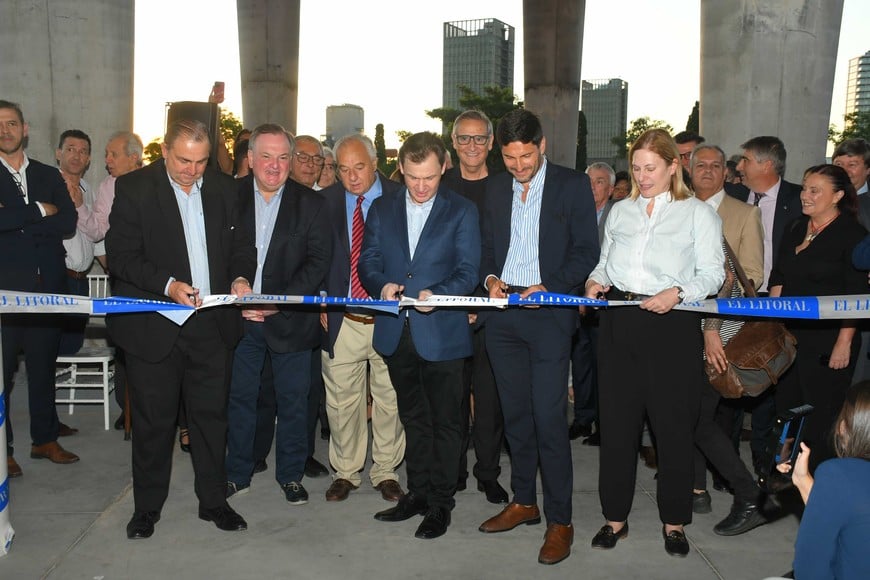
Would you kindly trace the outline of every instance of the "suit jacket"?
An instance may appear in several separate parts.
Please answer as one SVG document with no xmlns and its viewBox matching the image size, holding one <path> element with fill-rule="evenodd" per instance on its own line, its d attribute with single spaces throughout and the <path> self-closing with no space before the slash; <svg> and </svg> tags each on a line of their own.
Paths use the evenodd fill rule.
<svg viewBox="0 0 870 580">
<path fill-rule="evenodd" d="M 272 236 L 262 268 L 262 284 L 261 293 L 283 295 L 317 295 L 329 268 L 332 252 L 328 213 L 321 195 L 289 178 L 283 190 Z M 319 308 L 294 307 L 279 307 L 279 313 L 265 318 L 264 334 L 269 348 L 277 352 L 286 353 L 314 349 L 320 342 Z M 239 185 L 240 199 L 239 214 L 242 228 L 255 239 L 255 195 L 252 175 L 241 180 Z"/>
<path fill-rule="evenodd" d="M 29 163 L 25 172 L 29 203 L 25 202 L 12 175 L 4 166 L 0 166 L 0 288 L 8 290 L 67 293 L 64 238 L 75 231 L 77 215 L 65 183 L 58 170 L 33 159 L 29 159 Z M 36 201 L 56 205 L 58 212 L 54 215 L 43 218 Z"/>
<path fill-rule="evenodd" d="M 404 285 L 404 296 L 416 298 L 424 288 L 438 295 L 469 295 L 477 285 L 480 259 L 480 237 L 478 212 L 473 202 L 441 185 L 435 198 L 431 212 L 420 235 L 413 259 L 410 255 L 406 209 L 406 190 L 403 186 L 398 192 L 383 195 L 373 203 L 368 213 L 362 251 L 358 265 L 360 280 L 370 296 L 379 297 L 383 286 L 390 282 Z M 471 333 L 466 310 L 444 307 L 425 314 L 413 309 L 408 310 L 411 337 L 420 356 L 427 361 L 446 361 L 471 356 L 473 351 Z M 403 329 L 405 310 L 398 315 L 376 314 L 373 345 L 381 355 L 388 356 L 396 351 Z"/>
<path fill-rule="evenodd" d="M 320 192 L 326 200 L 326 207 L 332 235 L 332 246 L 333 256 L 327 277 L 325 288 L 329 296 L 347 296 L 350 288 L 350 241 L 348 237 L 348 228 L 346 206 L 346 191 L 341 181 Z M 334 356 L 334 346 L 344 318 L 344 309 L 331 309 L 327 311 L 328 331 L 324 333 L 322 347 L 329 353 L 330 357 Z M 403 189 L 402 185 L 378 174 L 377 178 L 380 182 L 383 195 L 398 195 Z M 375 293 L 375 298 L 380 297 Z"/>
<path fill-rule="evenodd" d="M 756 290 L 762 283 L 764 274 L 763 253 L 763 239 L 764 235 L 759 208 L 739 201 L 725 194 L 717 211 L 722 221 L 723 235 L 734 252 L 747 277 L 754 282 Z"/>
<path fill-rule="evenodd" d="M 607 217 L 616 201 L 609 199 L 604 205 L 600 219 L 598 221 L 598 232 L 599 248 L 603 243 L 605 228 L 605 224 Z"/>
<path fill-rule="evenodd" d="M 870 193 L 867 193 L 857 196 L 858 203 L 857 221 L 867 229 L 870 230 Z"/>
<path fill-rule="evenodd" d="M 538 250 L 541 282 L 549 292 L 579 295 L 588 276 L 598 262 L 600 250 L 594 203 L 589 178 L 585 174 L 547 161 L 542 201 Z M 490 177 L 487 187 L 486 212 L 484 218 L 481 265 L 481 284 L 491 273 L 500 277 L 505 264 L 510 238 L 513 176 L 505 172 Z M 577 323 L 578 309 L 556 307 L 551 310 L 563 332 L 572 334 Z M 499 314 L 495 312 L 485 312 L 487 317 Z"/>
<path fill-rule="evenodd" d="M 778 255 L 780 244 L 784 233 L 791 222 L 802 215 L 802 208 L 800 202 L 800 193 L 802 189 L 800 185 L 788 182 L 782 178 L 777 196 L 777 206 L 775 210 L 772 238 L 772 253 L 774 263 Z M 735 191 L 726 189 L 726 193 L 744 202 L 748 200 L 750 193 L 749 189 Z"/>
<path fill-rule="evenodd" d="M 166 301 L 164 290 L 170 277 L 188 283 L 192 281 L 184 231 L 179 208 L 162 159 L 143 168 L 119 177 L 116 182 L 116 195 L 109 219 L 110 227 L 106 237 L 107 258 L 114 280 L 115 295 Z M 210 168 L 205 170 L 201 189 L 211 291 L 216 294 L 230 292 L 232 281 L 239 275 L 253 282 L 256 267 L 256 249 L 249 231 L 239 226 L 237 185 L 232 178 Z M 172 349 L 181 327 L 157 313 L 114 314 L 107 317 L 107 328 L 111 337 L 122 349 L 151 362 L 162 360 Z M 236 308 L 220 307 L 206 314 L 215 317 L 223 343 L 229 348 L 234 347 L 241 335 L 241 315 Z"/>
</svg>

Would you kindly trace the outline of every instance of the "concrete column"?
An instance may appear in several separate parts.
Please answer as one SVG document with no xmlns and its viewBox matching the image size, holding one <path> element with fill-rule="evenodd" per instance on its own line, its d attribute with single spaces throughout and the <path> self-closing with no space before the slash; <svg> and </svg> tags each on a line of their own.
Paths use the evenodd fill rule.
<svg viewBox="0 0 870 580">
<path fill-rule="evenodd" d="M 4 62 L 0 69 L 0 98 L 20 103 L 29 126 L 28 155 L 49 164 L 55 164 L 54 153 L 60 133 L 73 127 L 84 131 L 92 138 L 92 161 L 86 179 L 94 185 L 106 176 L 102 159 L 109 135 L 118 130 L 132 130 L 133 120 L 134 0 L 79 0 L 62 2 L 47 0 L 4 0 L 0 5 L 0 51 Z"/>
<path fill-rule="evenodd" d="M 278 123 L 295 134 L 297 123 L 300 0 L 237 0 L 237 8 L 244 125 L 249 128 L 267 122 Z"/>
<path fill-rule="evenodd" d="M 549 159 L 561 165 L 575 167 L 580 94 L 580 79 L 583 31 L 585 12 L 585 0 L 523 0 L 524 58 L 525 107 L 540 117 L 547 142 L 546 154 Z"/>
<path fill-rule="evenodd" d="M 843 0 L 781 0 L 774 2 L 759 2 L 755 0 L 701 0 L 701 72 L 700 131 L 708 141 L 721 145 L 728 155 L 740 152 L 739 145 L 755 135 L 776 135 L 784 142 L 787 153 L 786 179 L 800 183 L 803 171 L 809 166 L 824 162 Z"/>
</svg>

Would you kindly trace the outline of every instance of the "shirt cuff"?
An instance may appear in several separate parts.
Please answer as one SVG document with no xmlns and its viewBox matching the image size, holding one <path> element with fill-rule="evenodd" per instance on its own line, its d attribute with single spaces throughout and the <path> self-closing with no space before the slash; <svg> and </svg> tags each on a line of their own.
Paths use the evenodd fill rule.
<svg viewBox="0 0 870 580">
<path fill-rule="evenodd" d="M 170 277 L 167 282 L 164 289 L 164 295 L 168 297 L 169 297 L 169 288 L 171 284 L 172 283 L 177 280 L 175 278 L 170 276 Z"/>
<path fill-rule="evenodd" d="M 37 202 L 34 202 L 38 208 L 41 214 L 41 217 L 45 218 L 47 214 L 41 202 L 35 201 Z"/>
</svg>

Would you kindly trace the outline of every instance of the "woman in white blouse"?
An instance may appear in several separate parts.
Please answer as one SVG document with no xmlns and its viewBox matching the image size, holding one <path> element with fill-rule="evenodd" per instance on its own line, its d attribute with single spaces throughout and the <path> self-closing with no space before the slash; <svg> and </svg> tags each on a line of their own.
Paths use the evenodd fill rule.
<svg viewBox="0 0 870 580">
<path fill-rule="evenodd" d="M 614 205 L 606 223 L 600 261 L 586 283 L 586 297 L 639 301 L 639 306 L 616 306 L 601 312 L 599 343 L 599 409 L 601 432 L 599 494 L 606 523 L 592 540 L 592 547 L 609 549 L 628 534 L 628 518 L 634 494 L 638 450 L 645 414 L 649 419 L 657 443 L 658 461 L 657 500 L 667 554 L 684 557 L 690 549 L 683 528 L 692 518 L 693 454 L 693 430 L 699 406 L 698 383 L 703 377 L 701 356 L 703 345 L 699 314 L 672 308 L 680 303 L 700 300 L 717 292 L 724 279 L 721 220 L 710 206 L 696 199 L 683 181 L 677 147 L 670 135 L 662 129 L 652 129 L 642 134 L 629 150 L 632 189 L 629 198 Z"/>
</svg>

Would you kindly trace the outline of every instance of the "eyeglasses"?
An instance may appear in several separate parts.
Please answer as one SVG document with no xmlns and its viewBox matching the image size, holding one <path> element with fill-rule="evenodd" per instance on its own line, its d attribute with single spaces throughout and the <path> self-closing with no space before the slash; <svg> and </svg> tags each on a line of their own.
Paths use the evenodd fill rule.
<svg viewBox="0 0 870 580">
<path fill-rule="evenodd" d="M 473 140 L 476 145 L 486 145 L 489 139 L 490 139 L 490 135 L 455 135 L 454 137 L 459 145 L 467 145 Z"/>
<path fill-rule="evenodd" d="M 301 152 L 295 152 L 294 154 L 296 158 L 301 164 L 305 164 L 310 162 L 317 166 L 321 166 L 324 164 L 325 158 L 319 155 L 314 155 L 314 156 Z"/>
</svg>

